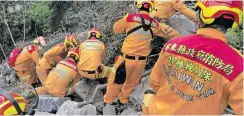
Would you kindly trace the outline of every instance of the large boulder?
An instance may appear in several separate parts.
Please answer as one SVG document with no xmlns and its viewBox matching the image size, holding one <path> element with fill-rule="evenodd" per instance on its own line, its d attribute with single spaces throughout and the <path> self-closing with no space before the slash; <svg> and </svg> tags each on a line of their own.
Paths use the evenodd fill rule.
<svg viewBox="0 0 244 116">
<path fill-rule="evenodd" d="M 82 107 L 79 106 L 79 102 L 69 101 L 67 101 L 61 105 L 56 114 L 59 115 L 96 115 L 96 106 L 89 104 Z"/>
<path fill-rule="evenodd" d="M 91 98 L 97 85 L 98 85 L 100 84 L 96 81 L 91 80 L 87 79 L 82 79 L 81 81 L 75 84 L 74 89 L 75 93 L 82 99 L 86 101 L 89 101 Z M 98 91 L 95 96 L 94 102 L 98 102 L 103 101 L 103 94 L 101 90 L 98 90 Z"/>
<path fill-rule="evenodd" d="M 50 95 L 40 95 L 39 98 L 39 102 L 37 106 L 37 111 L 42 112 L 56 112 L 61 105 L 66 101 L 70 100 L 70 98 L 68 97 L 54 97 Z"/>
</svg>

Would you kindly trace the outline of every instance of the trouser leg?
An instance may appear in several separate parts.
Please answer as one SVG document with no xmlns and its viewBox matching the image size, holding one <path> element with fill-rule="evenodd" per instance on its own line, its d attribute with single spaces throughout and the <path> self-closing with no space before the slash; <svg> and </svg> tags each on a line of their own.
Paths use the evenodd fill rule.
<svg viewBox="0 0 244 116">
<path fill-rule="evenodd" d="M 36 71 L 39 79 L 42 84 L 42 86 L 44 86 L 47 78 L 48 76 L 48 72 L 49 74 L 50 69 L 43 69 L 41 66 L 37 65 L 36 67 Z"/>
<path fill-rule="evenodd" d="M 106 90 L 106 94 L 104 96 L 104 102 L 110 104 L 113 102 L 118 95 L 121 90 L 122 84 L 116 84 L 115 81 L 115 76 L 117 68 L 124 62 L 124 58 L 120 56 L 114 65 L 110 74 L 108 78 L 107 88 Z M 124 78 L 126 77 L 121 77 Z"/>
<path fill-rule="evenodd" d="M 128 72 L 128 76 L 127 74 L 126 80 L 123 86 L 122 87 L 121 91 L 118 96 L 120 100 L 120 102 L 124 104 L 127 103 L 128 103 L 128 99 L 130 95 L 134 89 L 138 84 L 141 79 L 142 74 L 143 74 L 146 63 L 146 60 L 126 60 L 126 72 Z"/>
</svg>

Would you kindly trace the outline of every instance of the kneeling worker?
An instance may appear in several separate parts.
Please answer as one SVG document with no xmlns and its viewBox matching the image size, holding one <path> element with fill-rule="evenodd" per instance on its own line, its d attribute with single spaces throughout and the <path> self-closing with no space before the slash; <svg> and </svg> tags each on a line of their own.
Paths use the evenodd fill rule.
<svg viewBox="0 0 244 116">
<path fill-rule="evenodd" d="M 44 87 L 37 88 L 37 93 L 40 94 L 47 94 L 47 93 L 57 97 L 61 97 L 71 95 L 73 92 L 73 87 L 75 83 L 79 81 L 80 78 L 78 73 L 77 64 L 79 60 L 79 50 L 78 48 L 74 48 L 69 51 L 66 59 L 59 62 L 55 68 L 51 70 L 51 71 L 49 74 L 45 84 Z"/>
<path fill-rule="evenodd" d="M 104 78 L 109 76 L 111 69 L 111 67 L 107 67 L 102 64 L 103 61 L 106 54 L 106 48 L 104 43 L 98 40 L 99 39 L 101 38 L 101 34 L 99 30 L 95 28 L 92 28 L 92 29 L 88 31 L 88 40 L 87 40 L 80 44 L 80 59 L 81 59 L 78 64 L 78 69 L 81 76 L 92 80 Z"/>
</svg>

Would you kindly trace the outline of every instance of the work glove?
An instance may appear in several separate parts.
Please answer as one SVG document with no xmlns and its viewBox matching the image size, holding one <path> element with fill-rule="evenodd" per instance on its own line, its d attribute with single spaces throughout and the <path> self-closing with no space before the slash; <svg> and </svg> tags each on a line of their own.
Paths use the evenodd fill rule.
<svg viewBox="0 0 244 116">
<path fill-rule="evenodd" d="M 102 73 L 103 69 L 102 70 L 102 65 L 99 65 L 97 69 L 98 73 Z"/>
</svg>

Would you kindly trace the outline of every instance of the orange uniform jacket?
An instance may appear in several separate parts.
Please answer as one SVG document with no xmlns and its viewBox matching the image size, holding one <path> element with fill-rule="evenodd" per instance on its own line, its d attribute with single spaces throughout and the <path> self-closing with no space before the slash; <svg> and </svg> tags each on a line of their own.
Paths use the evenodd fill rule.
<svg viewBox="0 0 244 116">
<path fill-rule="evenodd" d="M 106 48 L 104 43 L 98 40 L 94 39 L 95 40 L 87 40 L 80 44 L 80 58 L 81 60 L 79 61 L 78 66 L 79 70 L 83 70 L 90 71 L 96 70 L 99 65 L 102 64 L 104 58 L 106 54 Z"/>
<path fill-rule="evenodd" d="M 149 110 L 150 114 L 218 114 L 222 114 L 225 107 L 229 104 L 236 114 L 243 114 L 243 56 L 236 50 L 227 44 L 227 40 L 224 34 L 218 30 L 210 28 L 203 28 L 198 30 L 196 35 L 190 35 L 181 37 L 170 41 L 165 45 L 157 62 L 154 67 L 150 76 L 150 86 L 156 91 L 156 95 L 152 97 L 149 103 Z"/>
<path fill-rule="evenodd" d="M 152 39 L 151 35 L 149 31 L 145 32 L 141 27 L 141 29 L 133 33 L 132 33 L 126 37 L 122 47 L 122 52 L 125 54 L 135 56 L 148 56 L 150 52 L 151 51 L 150 46 Z M 141 20 L 138 14 L 131 14 L 124 16 L 122 19 L 118 21 L 114 24 L 113 29 L 115 33 L 122 33 L 127 32 L 136 27 L 141 23 Z M 172 32 L 173 29 L 166 25 L 161 23 L 159 23 L 155 20 L 153 20 L 151 27 L 154 35 L 162 37 L 171 39 L 171 38 L 179 36 L 179 33 L 177 32 Z M 144 21 L 149 23 L 150 19 L 149 15 L 147 12 L 141 11 L 140 13 L 146 21 Z"/>
<path fill-rule="evenodd" d="M 36 71 L 39 78 L 42 84 L 45 85 L 45 81 L 47 77 L 49 72 L 53 67 L 53 65 L 57 64 L 57 63 L 63 59 L 64 59 L 67 54 L 68 51 L 65 51 L 65 47 L 62 42 L 61 44 L 59 44 L 51 48 L 51 49 L 44 53 L 43 57 L 40 59 L 37 65 Z"/>
<path fill-rule="evenodd" d="M 159 18 L 162 21 L 160 22 L 164 22 L 169 21 L 167 20 L 177 12 L 180 12 L 181 13 L 191 20 L 196 22 L 197 21 L 197 17 L 195 13 L 192 11 L 185 5 L 183 0 L 170 0 L 172 1 L 164 0 L 159 0 L 155 1 L 155 10 L 150 13 L 150 16 Z"/>
<path fill-rule="evenodd" d="M 67 55 L 68 51 L 65 51 L 65 47 L 63 43 L 62 43 L 60 44 L 59 44 L 51 48 L 51 49 L 44 53 L 43 57 L 42 58 L 39 62 L 39 65 L 44 69 L 49 69 L 53 68 L 51 66 L 51 64 L 55 63 L 53 64 L 56 64 L 63 59 L 65 59 L 63 58 Z"/>
<path fill-rule="evenodd" d="M 36 46 L 34 45 L 29 45 L 31 46 L 25 47 L 23 49 L 18 56 L 16 60 L 15 65 L 13 68 L 15 69 L 16 73 L 19 77 L 22 80 L 26 83 L 31 85 L 33 82 L 35 78 L 35 64 L 38 62 L 39 58 L 40 60 L 39 53 Z"/>
<path fill-rule="evenodd" d="M 60 61 L 57 65 L 49 74 L 45 84 L 44 87 L 38 88 L 37 91 L 40 94 L 48 93 L 54 96 L 58 97 L 62 97 L 66 95 L 69 95 L 73 93 L 73 91 L 72 89 L 75 83 L 79 81 L 80 78 L 78 74 L 77 65 L 73 59 L 67 58 L 67 59 Z"/>
</svg>

